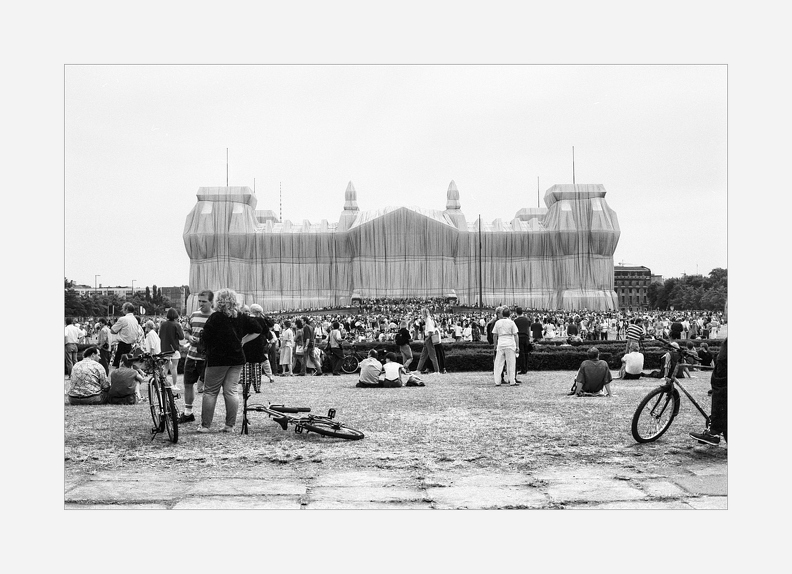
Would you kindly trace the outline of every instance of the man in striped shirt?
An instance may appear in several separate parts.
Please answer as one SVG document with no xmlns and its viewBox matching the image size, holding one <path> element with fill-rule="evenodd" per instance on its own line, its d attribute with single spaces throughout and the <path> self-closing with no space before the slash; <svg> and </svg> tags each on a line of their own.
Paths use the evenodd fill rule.
<svg viewBox="0 0 792 574">
<path fill-rule="evenodd" d="M 195 396 L 195 384 L 199 382 L 198 393 L 203 392 L 203 385 L 206 360 L 205 352 L 200 344 L 203 329 L 205 324 L 212 312 L 212 305 L 214 294 L 211 290 L 203 290 L 198 295 L 199 310 L 192 313 L 190 317 L 189 328 L 186 337 L 190 344 L 185 362 L 183 379 L 184 389 L 185 411 L 179 416 L 179 423 L 194 422 L 195 418 L 193 411 L 193 403 Z"/>
<path fill-rule="evenodd" d="M 641 324 L 641 320 L 636 318 L 631 320 L 626 332 L 626 347 L 625 352 L 630 353 L 630 341 L 638 342 L 644 337 L 645 333 L 642 325 Z"/>
</svg>

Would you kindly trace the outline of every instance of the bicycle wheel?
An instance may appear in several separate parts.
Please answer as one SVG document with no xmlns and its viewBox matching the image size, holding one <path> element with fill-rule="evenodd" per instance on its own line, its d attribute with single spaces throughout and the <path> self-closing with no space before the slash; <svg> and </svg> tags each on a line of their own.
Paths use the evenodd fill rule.
<svg viewBox="0 0 792 574">
<path fill-rule="evenodd" d="M 359 362 L 357 358 L 351 355 L 348 355 L 343 358 L 341 367 L 344 372 L 348 374 L 352 374 L 357 370 Z"/>
<path fill-rule="evenodd" d="M 310 422 L 301 423 L 301 426 L 307 431 L 316 433 L 325 436 L 350 440 L 358 440 L 364 438 L 364 434 L 362 432 L 331 420 L 314 419 Z"/>
<path fill-rule="evenodd" d="M 165 394 L 164 400 L 163 423 L 171 442 L 175 444 L 178 440 L 178 427 L 177 410 L 175 404 L 173 393 L 171 388 L 164 388 L 163 390 Z"/>
<path fill-rule="evenodd" d="M 148 395 L 151 414 L 154 425 L 155 432 L 162 432 L 162 421 L 161 417 L 162 407 L 162 401 L 160 387 L 156 379 L 153 375 L 148 382 Z"/>
<path fill-rule="evenodd" d="M 637 442 L 644 443 L 656 440 L 668 430 L 679 409 L 679 394 L 675 393 L 668 387 L 657 387 L 644 397 L 633 415 L 631 427 L 632 435 Z"/>
</svg>

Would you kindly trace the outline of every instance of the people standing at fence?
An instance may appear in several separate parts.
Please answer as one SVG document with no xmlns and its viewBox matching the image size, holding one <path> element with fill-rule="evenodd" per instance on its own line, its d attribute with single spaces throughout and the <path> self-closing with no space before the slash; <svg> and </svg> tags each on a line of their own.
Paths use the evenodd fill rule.
<svg viewBox="0 0 792 574">
<path fill-rule="evenodd" d="M 213 418 L 218 394 L 222 388 L 226 412 L 224 432 L 232 432 L 235 425 L 238 408 L 237 388 L 245 360 L 243 345 L 259 337 L 262 330 L 261 326 L 250 317 L 239 312 L 236 292 L 231 289 L 224 288 L 215 293 L 215 310 L 206 322 L 202 334 L 206 355 L 205 384 L 201 412 L 201 425 L 198 432 L 209 432 Z"/>
<path fill-rule="evenodd" d="M 111 328 L 111 332 L 118 335 L 118 339 L 115 356 L 113 360 L 113 367 L 118 368 L 120 361 L 122 355 L 128 353 L 132 350 L 132 346 L 142 337 L 142 330 L 138 322 L 133 313 L 135 308 L 131 303 L 127 302 L 122 305 L 123 316 L 119 318 Z"/>
<path fill-rule="evenodd" d="M 193 404 L 196 392 L 201 393 L 204 385 L 206 360 L 205 349 L 202 340 L 203 329 L 212 312 L 212 306 L 215 294 L 210 290 L 203 290 L 198 295 L 198 301 L 199 309 L 192 313 L 189 320 L 188 332 L 185 337 L 190 344 L 185 362 L 183 378 L 185 410 L 180 416 L 179 423 L 183 423 L 195 421 L 195 417 L 193 413 Z"/>
<path fill-rule="evenodd" d="M 496 348 L 496 352 L 493 375 L 495 385 L 500 387 L 504 364 L 506 367 L 506 382 L 511 386 L 520 385 L 515 376 L 516 364 L 516 355 L 518 347 L 518 329 L 514 322 L 509 318 L 510 314 L 509 308 L 505 307 L 502 311 L 502 318 L 496 321 L 492 330 L 494 344 Z"/>
<path fill-rule="evenodd" d="M 181 359 L 180 348 L 180 341 L 185 339 L 185 334 L 179 322 L 179 312 L 174 308 L 169 308 L 166 313 L 166 321 L 160 323 L 159 334 L 161 349 L 161 353 L 172 353 L 169 358 L 168 362 L 165 366 L 166 374 L 170 373 L 172 380 L 172 386 L 178 390 L 178 365 Z"/>
</svg>

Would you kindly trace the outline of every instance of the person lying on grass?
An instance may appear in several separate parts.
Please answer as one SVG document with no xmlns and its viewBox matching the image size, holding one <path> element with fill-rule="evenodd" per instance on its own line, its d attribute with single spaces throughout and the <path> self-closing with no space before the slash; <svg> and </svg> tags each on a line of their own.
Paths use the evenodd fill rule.
<svg viewBox="0 0 792 574">
<path fill-rule="evenodd" d="M 569 395 L 584 396 L 601 396 L 601 392 L 604 387 L 607 397 L 613 397 L 610 387 L 612 377 L 607 363 L 603 360 L 599 360 L 599 350 L 595 347 L 591 347 L 587 353 L 588 359 L 582 363 L 576 376 L 574 389 L 570 391 Z"/>
</svg>

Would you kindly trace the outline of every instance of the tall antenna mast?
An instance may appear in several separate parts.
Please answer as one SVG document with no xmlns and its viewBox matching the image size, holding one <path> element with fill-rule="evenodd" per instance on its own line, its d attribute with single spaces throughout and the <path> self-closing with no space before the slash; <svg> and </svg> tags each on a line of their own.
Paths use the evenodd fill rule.
<svg viewBox="0 0 792 574">
<path fill-rule="evenodd" d="M 227 178 L 226 187 L 228 187 L 228 147 L 227 150 Z"/>
<path fill-rule="evenodd" d="M 279 182 L 279 203 L 280 207 L 279 218 L 279 222 L 283 223 L 282 222 L 282 182 Z"/>
<path fill-rule="evenodd" d="M 574 155 L 574 146 L 572 146 L 572 156 L 573 178 L 573 185 L 575 185 L 575 174 Z"/>
</svg>

